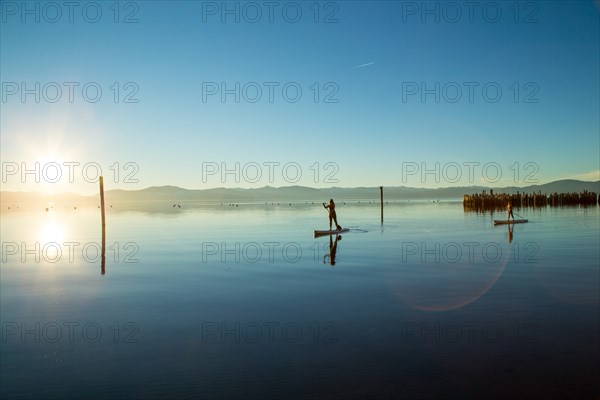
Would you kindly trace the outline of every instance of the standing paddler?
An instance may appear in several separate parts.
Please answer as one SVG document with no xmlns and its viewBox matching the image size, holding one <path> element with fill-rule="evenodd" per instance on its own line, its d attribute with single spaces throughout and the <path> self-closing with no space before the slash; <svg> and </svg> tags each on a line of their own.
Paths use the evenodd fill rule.
<svg viewBox="0 0 600 400">
<path fill-rule="evenodd" d="M 338 224 L 335 209 L 335 204 L 333 200 L 334 199 L 330 199 L 328 206 L 324 203 L 322 203 L 325 209 L 328 209 L 329 215 L 329 226 L 331 231 L 332 225 L 332 221 L 335 222 L 336 227 L 338 231 L 342 229 L 342 227 Z"/>
</svg>

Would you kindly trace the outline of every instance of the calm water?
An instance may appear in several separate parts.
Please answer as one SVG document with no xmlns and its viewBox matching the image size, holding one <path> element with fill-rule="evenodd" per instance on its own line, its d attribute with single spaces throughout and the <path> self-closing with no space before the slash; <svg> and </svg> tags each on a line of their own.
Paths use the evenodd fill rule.
<svg viewBox="0 0 600 400">
<path fill-rule="evenodd" d="M 377 204 L 338 204 L 339 223 L 352 229 L 337 240 L 312 237 L 312 229 L 327 229 L 326 211 L 319 205 L 265 205 L 165 207 L 143 212 L 127 211 L 117 204 L 108 210 L 105 266 L 99 256 L 101 238 L 99 209 L 15 210 L 2 212 L 1 321 L 0 395 L 4 398 L 124 397 L 167 398 L 217 397 L 304 398 L 454 398 L 596 398 L 599 392 L 600 213 L 597 207 L 519 211 L 532 222 L 515 226 L 511 234 L 507 226 L 493 227 L 492 220 L 505 215 L 464 213 L 460 203 L 418 203 L 388 204 L 382 226 Z"/>
</svg>

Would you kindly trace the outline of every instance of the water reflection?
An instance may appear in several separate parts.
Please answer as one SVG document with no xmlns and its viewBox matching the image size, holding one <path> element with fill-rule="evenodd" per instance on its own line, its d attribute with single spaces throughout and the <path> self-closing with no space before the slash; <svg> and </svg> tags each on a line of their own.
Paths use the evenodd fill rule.
<svg viewBox="0 0 600 400">
<path fill-rule="evenodd" d="M 329 254 L 324 256 L 324 258 L 323 262 L 325 263 L 329 263 L 332 267 L 335 265 L 336 261 L 335 261 L 337 250 L 338 241 L 341 241 L 342 237 L 341 235 L 336 235 L 336 237 L 334 241 L 332 238 L 333 235 L 329 235 Z M 328 259 L 329 261 L 326 260 Z"/>
<path fill-rule="evenodd" d="M 106 247 L 106 233 L 104 228 L 102 231 L 102 235 L 101 254 L 101 275 L 105 275 L 106 253 L 105 251 Z"/>
<path fill-rule="evenodd" d="M 97 254 L 90 254 L 91 261 L 80 258 L 84 243 L 99 242 L 98 208 L 31 213 L 13 212 L 2 218 L 3 240 L 18 243 L 42 240 L 80 242 L 74 262 L 63 256 L 61 266 L 36 275 L 37 266 L 30 256 L 24 266 L 18 253 L 2 264 L 2 321 L 26 322 L 30 329 L 38 319 L 43 327 L 56 323 L 64 329 L 62 343 L 35 342 L 31 333 L 22 344 L 18 333 L 2 348 L 2 382 L 9 397 L 27 384 L 45 398 L 61 392 L 73 368 L 89 377 L 99 370 L 114 370 L 124 388 L 132 377 L 126 373 L 139 359 L 145 360 L 138 385 L 147 388 L 147 376 L 160 383 L 165 370 L 157 367 L 169 363 L 169 378 L 186 382 L 206 382 L 196 377 L 220 371 L 211 390 L 229 394 L 230 372 L 248 371 L 247 382 L 268 381 L 276 369 L 294 368 L 315 381 L 323 376 L 311 374 L 321 357 L 334 365 L 349 365 L 347 369 L 331 376 L 337 390 L 371 370 L 371 378 L 394 382 L 398 375 L 415 377 L 415 384 L 430 388 L 431 382 L 447 382 L 453 389 L 459 378 L 484 385 L 491 371 L 502 378 L 539 381 L 538 374 L 573 370 L 579 382 L 590 382 L 597 351 L 598 261 L 598 209 L 580 210 L 545 210 L 527 215 L 538 223 L 517 226 L 519 237 L 514 239 L 514 225 L 494 228 L 489 215 L 464 214 L 459 204 L 412 204 L 387 206 L 385 228 L 380 227 L 378 209 L 344 206 L 352 229 L 344 238 L 342 259 L 338 257 L 340 234 L 325 240 L 308 240 L 311 229 L 323 221 L 318 206 L 268 208 L 263 205 L 191 210 L 186 204 L 174 216 L 109 211 L 110 243 L 102 235 L 101 274 L 107 274 L 106 255 L 111 263 L 111 277 L 97 277 Z M 274 343 L 252 342 L 254 330 L 225 331 L 218 344 L 203 343 L 201 334 L 207 325 L 221 327 L 224 320 L 227 328 L 262 326 L 266 320 L 293 328 L 316 320 L 321 328 L 306 327 L 298 343 L 277 336 Z M 223 269 L 237 263 L 230 253 L 204 258 L 197 243 L 213 243 L 224 251 L 258 243 L 264 252 L 259 261 L 238 250 L 239 268 Z M 81 335 L 71 344 L 64 324 L 101 324 L 105 336 L 92 344 Z M 140 245 L 141 263 L 131 265 L 111 257 L 133 239 Z M 121 342 L 127 320 L 139 324 L 141 342 L 134 345 Z M 339 325 L 341 334 L 335 346 L 324 343 L 326 320 Z M 519 323 L 531 321 L 541 330 L 532 346 Z M 46 358 L 59 347 L 64 350 L 63 364 L 50 370 Z M 287 243 L 304 251 L 296 263 L 293 253 L 281 253 Z M 282 397 L 292 392 L 285 380 L 276 380 Z M 334 275 L 321 264 L 344 265 Z M 372 356 L 382 360 L 381 370 L 372 371 Z M 95 363 L 84 363 L 68 357 L 72 352 Z M 112 389 L 97 385 L 99 395 L 110 395 Z M 277 251 L 271 259 L 265 243 Z M 182 393 L 164 392 L 162 397 L 174 397 Z M 55 333 L 40 328 L 39 335 Z M 62 397 L 77 397 L 73 390 Z M 446 397 L 461 398 L 454 391 Z M 539 373 L 540 358 L 545 370 Z"/>
</svg>

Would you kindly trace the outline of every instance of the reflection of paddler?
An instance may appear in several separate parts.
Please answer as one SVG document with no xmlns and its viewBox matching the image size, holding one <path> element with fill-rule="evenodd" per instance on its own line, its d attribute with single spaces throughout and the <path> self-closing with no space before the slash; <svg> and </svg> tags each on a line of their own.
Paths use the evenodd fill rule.
<svg viewBox="0 0 600 400">
<path fill-rule="evenodd" d="M 512 243 L 513 237 L 513 233 L 514 225 L 510 224 L 508 224 L 508 235 L 509 243 Z"/>
<path fill-rule="evenodd" d="M 333 235 L 329 236 L 330 242 L 329 246 L 330 254 L 324 256 L 324 263 L 327 263 L 326 259 L 329 257 L 329 262 L 333 267 L 335 264 L 335 260 L 337 249 L 337 244 L 338 240 L 340 240 L 343 238 L 339 235 L 336 235 L 336 237 L 335 241 L 331 240 Z"/>
</svg>

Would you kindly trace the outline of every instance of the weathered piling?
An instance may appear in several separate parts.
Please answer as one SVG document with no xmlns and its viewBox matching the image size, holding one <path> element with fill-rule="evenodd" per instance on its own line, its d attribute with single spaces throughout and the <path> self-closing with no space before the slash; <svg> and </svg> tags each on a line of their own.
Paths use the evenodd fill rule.
<svg viewBox="0 0 600 400">
<path fill-rule="evenodd" d="M 492 190 L 488 195 L 485 190 L 480 194 L 463 195 L 463 205 L 465 210 L 474 211 L 501 210 L 506 209 L 509 200 L 514 208 L 518 209 L 528 207 L 536 208 L 547 207 L 571 206 L 575 205 L 588 206 L 598 205 L 600 200 L 597 193 L 585 191 L 581 193 L 554 193 L 549 195 L 540 191 L 537 193 L 534 192 L 530 194 L 526 193 L 506 194 L 507 193 L 494 194 Z"/>
</svg>

